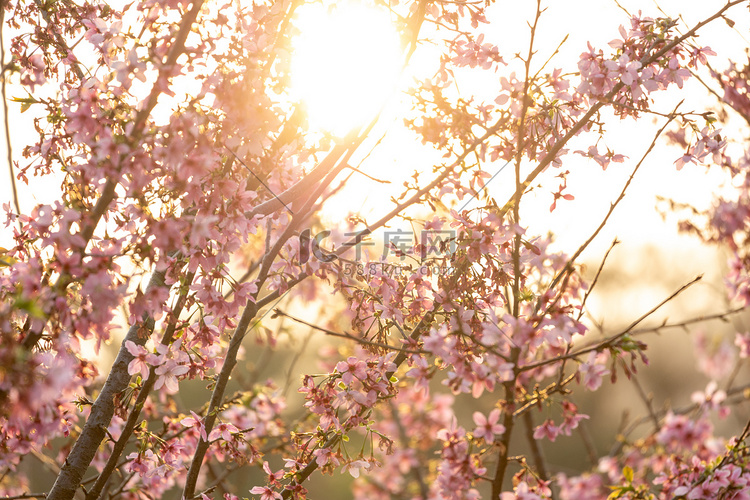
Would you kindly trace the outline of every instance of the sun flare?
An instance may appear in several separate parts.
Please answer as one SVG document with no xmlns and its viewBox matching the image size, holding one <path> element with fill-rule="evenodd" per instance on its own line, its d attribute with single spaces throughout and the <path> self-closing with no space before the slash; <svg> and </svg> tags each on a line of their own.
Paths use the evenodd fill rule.
<svg viewBox="0 0 750 500">
<path fill-rule="evenodd" d="M 328 8 L 316 4 L 301 7 L 294 22 L 301 32 L 293 42 L 293 52 L 291 67 L 293 97 L 305 106 L 311 128 L 323 130 L 342 137 L 352 129 L 365 124 L 374 117 L 396 87 L 400 75 L 401 55 L 400 37 L 384 10 L 359 4 L 345 4 Z"/>
</svg>

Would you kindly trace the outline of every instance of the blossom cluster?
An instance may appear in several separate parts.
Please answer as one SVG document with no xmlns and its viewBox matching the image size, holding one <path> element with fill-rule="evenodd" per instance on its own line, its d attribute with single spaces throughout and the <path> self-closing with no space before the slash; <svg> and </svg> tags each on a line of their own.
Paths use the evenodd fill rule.
<svg viewBox="0 0 750 500">
<path fill-rule="evenodd" d="M 623 433 L 614 453 L 597 459 L 594 471 L 563 475 L 546 469 L 541 448 L 569 439 L 597 416 L 581 411 L 577 394 L 596 392 L 623 373 L 630 379 L 647 362 L 645 343 L 632 330 L 594 332 L 586 304 L 599 275 L 589 283 L 578 258 L 591 239 L 573 254 L 557 249 L 552 235 L 536 235 L 522 222 L 528 195 L 548 169 L 559 184 L 549 210 L 576 199 L 565 156 L 571 151 L 603 168 L 625 163 L 629 156 L 604 145 L 603 110 L 620 119 L 660 115 L 651 96 L 658 91 L 679 91 L 714 51 L 696 44 L 695 30 L 682 35 L 675 19 L 634 16 L 606 52 L 589 44 L 572 71 L 533 64 L 535 20 L 527 59 L 502 54 L 502 46 L 490 43 L 485 6 L 471 2 L 392 2 L 393 16 L 409 44 L 406 61 L 419 46 L 421 24 L 434 23 L 443 49 L 434 77 L 420 77 L 403 121 L 422 142 L 441 149 L 445 163 L 415 174 L 392 199 L 396 208 L 375 223 L 355 214 L 331 232 L 331 244 L 312 260 L 308 227 L 317 225 L 320 206 L 346 185 L 337 174 L 354 168 L 370 128 L 337 139 L 307 127 L 304 108 L 289 95 L 289 49 L 299 2 L 287 0 L 245 2 L 136 1 L 123 8 L 85 1 L 7 4 L 8 24 L 29 29 L 13 36 L 11 50 L 19 84 L 28 91 L 21 105 L 39 112 L 35 137 L 15 164 L 19 182 L 59 179 L 60 198 L 19 214 L 6 204 L 6 225 L 13 241 L 0 255 L 0 495 L 30 496 L 24 463 L 46 452 L 61 468 L 48 498 L 70 498 L 83 486 L 88 497 L 161 498 L 180 488 L 183 498 L 306 498 L 308 477 L 316 470 L 349 474 L 355 498 L 476 499 L 486 494 L 500 500 L 563 498 L 750 498 L 748 431 L 727 440 L 715 435 L 713 420 L 730 414 L 732 387 L 718 388 L 730 362 L 750 355 L 747 333 L 712 350 L 708 337 L 697 335 L 698 368 L 713 379 L 688 409 L 648 410 L 653 429 L 637 439 Z M 675 166 L 716 163 L 729 170 L 739 193 L 734 199 L 718 200 L 701 235 L 732 250 L 729 284 L 733 297 L 750 304 L 749 154 L 734 162 L 726 152 L 727 138 L 706 116 L 679 115 L 692 134 Z M 445 230 L 452 236 L 434 253 L 425 239 L 397 248 L 398 263 L 385 259 L 361 261 L 368 272 L 351 272 L 346 235 L 362 236 L 398 223 L 400 217 L 422 233 Z M 281 364 L 267 361 L 290 346 L 304 351 L 301 324 L 347 343 L 321 358 L 322 373 L 294 375 L 295 357 L 283 382 L 258 377 L 281 372 Z M 719 78 L 726 103 L 747 119 L 747 70 L 733 66 Z M 499 160 L 515 168 L 512 197 L 503 205 L 486 194 L 492 165 Z M 463 75 L 497 71 L 495 93 L 488 98 L 454 94 Z M 283 308 L 324 303 L 328 318 L 323 327 L 292 316 Z M 205 464 L 253 471 L 238 488 Z M 110 372 L 98 374 L 103 345 L 121 343 Z M 530 457 L 515 455 L 522 425 Z M 194 389 L 211 391 L 204 405 L 187 396 Z M 287 388 L 299 383 L 296 396 L 285 397 Z M 713 19 L 723 18 L 732 0 Z"/>
</svg>

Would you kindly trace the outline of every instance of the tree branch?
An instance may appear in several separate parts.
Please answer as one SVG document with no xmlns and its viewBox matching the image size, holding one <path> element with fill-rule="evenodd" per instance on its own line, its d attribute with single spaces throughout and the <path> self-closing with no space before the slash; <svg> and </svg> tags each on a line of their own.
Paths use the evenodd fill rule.
<svg viewBox="0 0 750 500">
<path fill-rule="evenodd" d="M 131 326 L 121 345 L 118 355 L 110 371 L 106 381 L 93 406 L 82 431 L 65 461 L 48 496 L 51 500 L 70 500 L 80 486 L 84 475 L 95 455 L 100 444 L 107 435 L 107 430 L 115 410 L 114 398 L 128 387 L 131 377 L 128 371 L 128 365 L 133 358 L 125 346 L 127 341 L 131 341 L 140 346 L 144 345 L 154 327 L 154 319 L 145 315 L 141 322 L 137 322 Z M 155 271 L 147 285 L 147 291 L 165 287 L 165 271 Z"/>
<path fill-rule="evenodd" d="M 137 424 L 139 417 L 147 398 L 157 379 L 155 367 L 151 366 L 146 380 L 142 384 L 132 409 L 117 441 L 95 483 L 86 495 L 86 500 L 96 500 L 100 495 L 118 464 L 118 460 L 127 444 Z M 193 280 L 195 272 L 188 274 L 182 286 L 179 298 L 173 308 L 170 320 L 161 340 L 161 344 L 166 345 L 171 344 L 181 312 L 186 305 L 189 287 Z"/>
</svg>

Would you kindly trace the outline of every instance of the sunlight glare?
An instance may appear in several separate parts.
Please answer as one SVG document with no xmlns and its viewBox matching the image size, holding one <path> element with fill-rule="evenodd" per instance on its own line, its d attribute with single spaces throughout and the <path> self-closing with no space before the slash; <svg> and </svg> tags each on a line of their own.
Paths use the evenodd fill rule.
<svg viewBox="0 0 750 500">
<path fill-rule="evenodd" d="M 359 4 L 348 4 L 327 8 L 317 4 L 302 7 L 297 15 L 296 24 L 300 32 L 293 42 L 293 54 L 291 63 L 292 95 L 303 103 L 306 108 L 310 127 L 341 136 L 373 119 L 396 87 L 399 78 L 401 59 L 400 39 L 386 12 L 380 9 Z"/>
</svg>

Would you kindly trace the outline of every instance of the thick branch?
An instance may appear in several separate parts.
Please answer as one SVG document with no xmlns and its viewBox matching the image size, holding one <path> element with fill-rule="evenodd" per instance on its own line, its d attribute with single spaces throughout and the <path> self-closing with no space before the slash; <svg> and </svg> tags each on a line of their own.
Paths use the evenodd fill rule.
<svg viewBox="0 0 750 500">
<path fill-rule="evenodd" d="M 200 10 L 203 4 L 203 0 L 195 0 L 190 10 L 181 21 L 180 28 L 171 47 L 165 63 L 160 70 L 157 81 L 153 86 L 148 98 L 147 104 L 139 111 L 134 120 L 133 133 L 129 143 L 134 144 L 142 134 L 145 123 L 156 104 L 159 96 L 163 91 L 163 86 L 159 83 L 163 78 L 167 78 L 178 58 L 184 50 L 184 45 Z M 116 177 L 109 177 L 102 188 L 102 193 L 87 218 L 88 222 L 83 225 L 80 234 L 85 241 L 84 250 L 90 241 L 100 221 L 116 197 L 116 190 L 118 183 Z M 26 349 L 32 349 L 41 337 L 45 326 L 43 323 L 37 330 L 29 331 L 24 339 L 23 344 Z M 63 276 L 54 286 L 60 290 L 64 290 L 70 283 L 69 278 Z M 121 161 L 125 158 L 126 153 L 119 156 Z"/>
<path fill-rule="evenodd" d="M 510 443 L 515 421 L 514 409 L 512 403 L 515 398 L 515 382 L 516 376 L 514 379 L 503 384 L 505 393 L 506 406 L 503 408 L 504 412 L 504 419 L 503 424 L 505 430 L 500 442 L 500 449 L 494 477 L 491 484 L 491 500 L 498 500 L 502 492 L 503 484 L 509 460 Z M 517 348 L 513 348 L 513 357 L 515 363 L 518 358 L 520 350 Z"/>
<path fill-rule="evenodd" d="M 154 327 L 154 319 L 145 316 L 142 321 L 132 325 L 123 341 L 116 359 L 110 371 L 107 379 L 99 395 L 93 405 L 89 416 L 81 433 L 62 467 L 60 472 L 47 498 L 54 500 L 69 500 L 73 497 L 80 485 L 84 475 L 94 457 L 99 446 L 106 436 L 108 427 L 114 414 L 115 408 L 114 400 L 116 396 L 128 387 L 131 377 L 128 371 L 128 365 L 133 358 L 125 346 L 126 341 L 131 341 L 138 345 L 144 345 Z M 152 276 L 147 287 L 147 291 L 165 287 L 163 271 L 156 271 Z"/>
<path fill-rule="evenodd" d="M 95 483 L 86 495 L 86 500 L 95 500 L 99 497 L 113 471 L 116 469 L 118 461 L 132 434 L 147 398 L 156 381 L 155 367 L 151 366 L 148 378 L 143 382 L 133 407 L 114 447 L 105 465 Z M 193 280 L 195 273 L 189 273 L 186 278 L 180 295 L 173 309 L 170 321 L 161 339 L 161 344 L 168 345 L 172 342 L 179 317 L 187 301 L 189 287 Z"/>
<path fill-rule="evenodd" d="M 245 308 L 231 339 L 221 370 L 216 380 L 209 407 L 204 423 L 206 432 L 210 432 L 214 424 L 223 399 L 224 393 L 232 371 L 237 362 L 237 354 L 251 321 L 257 313 L 257 305 L 250 301 Z M 188 499 L 193 498 L 198 477 L 203 460 L 210 444 L 201 438 L 194 454 L 187 476 L 183 492 L 183 498 Z"/>
<path fill-rule="evenodd" d="M 225 391 L 233 369 L 237 362 L 237 355 L 252 320 L 257 314 L 259 307 L 255 301 L 257 297 L 257 292 L 246 306 L 230 340 L 230 344 L 225 355 L 221 370 L 216 380 L 207 412 L 204 422 L 204 428 L 207 434 L 212 430 L 218 414 L 221 409 Z M 309 207 L 314 201 L 309 199 L 302 211 L 292 221 L 278 238 L 273 247 L 269 249 L 263 260 L 257 281 L 259 290 L 266 281 L 270 267 L 286 241 L 290 238 L 304 217 L 304 209 Z M 183 498 L 190 499 L 194 497 L 196 485 L 204 457 L 210 445 L 205 439 L 201 438 L 196 448 L 188 471 L 183 490 Z"/>
</svg>

